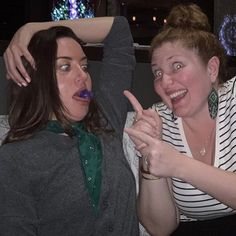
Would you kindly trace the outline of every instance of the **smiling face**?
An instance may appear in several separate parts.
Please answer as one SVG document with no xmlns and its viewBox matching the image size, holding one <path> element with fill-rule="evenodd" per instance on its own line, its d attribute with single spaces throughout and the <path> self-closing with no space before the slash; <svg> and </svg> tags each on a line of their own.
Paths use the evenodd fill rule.
<svg viewBox="0 0 236 236">
<path fill-rule="evenodd" d="M 74 121 L 80 121 L 85 117 L 88 112 L 90 100 L 89 98 L 83 98 L 79 96 L 80 92 L 86 89 L 90 91 L 92 86 L 91 79 L 88 73 L 88 65 L 87 58 L 84 53 L 81 47 L 74 39 L 70 38 L 61 38 L 57 40 L 58 46 L 56 64 L 56 71 L 57 81 L 61 99 L 68 112 L 68 118 Z"/>
<path fill-rule="evenodd" d="M 207 98 L 211 90 L 212 86 L 216 79 L 216 76 L 211 76 L 212 66 L 211 58 L 206 66 L 204 65 L 197 54 L 196 50 L 184 48 L 179 42 L 167 42 L 153 51 L 152 58 L 152 69 L 154 76 L 154 89 L 160 96 L 165 104 L 179 117 L 190 117 L 199 114 L 208 110 Z"/>
</svg>

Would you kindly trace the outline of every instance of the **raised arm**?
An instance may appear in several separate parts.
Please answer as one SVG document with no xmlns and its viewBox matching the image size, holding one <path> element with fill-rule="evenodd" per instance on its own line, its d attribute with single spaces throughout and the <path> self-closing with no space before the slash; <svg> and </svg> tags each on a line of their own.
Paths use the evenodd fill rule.
<svg viewBox="0 0 236 236">
<path fill-rule="evenodd" d="M 133 39 L 130 30 L 128 22 L 126 18 L 121 16 L 117 16 L 114 20 L 112 27 L 106 38 L 104 39 L 103 56 L 100 75 L 93 79 L 99 80 L 94 83 L 95 98 L 99 103 L 103 109 L 106 117 L 113 129 L 119 134 L 121 139 L 123 135 L 123 130 L 127 114 L 128 108 L 128 101 L 123 94 L 124 90 L 130 89 L 132 83 L 133 75 L 135 64 L 135 60 L 133 43 Z"/>
<path fill-rule="evenodd" d="M 105 39 L 109 32 L 114 21 L 114 17 L 96 17 L 96 18 L 69 20 L 54 21 L 44 22 L 36 22 L 28 23 L 19 28 L 12 39 L 9 45 L 4 53 L 4 59 L 6 67 L 6 77 L 13 80 L 20 85 L 27 86 L 27 83 L 30 82 L 30 78 L 25 69 L 22 63 L 21 58 L 23 56 L 34 66 L 34 61 L 27 48 L 29 42 L 33 34 L 37 31 L 48 28 L 54 26 L 61 25 L 66 26 L 72 29 L 77 35 L 80 38 L 85 42 L 92 43 L 100 43 Z"/>
</svg>

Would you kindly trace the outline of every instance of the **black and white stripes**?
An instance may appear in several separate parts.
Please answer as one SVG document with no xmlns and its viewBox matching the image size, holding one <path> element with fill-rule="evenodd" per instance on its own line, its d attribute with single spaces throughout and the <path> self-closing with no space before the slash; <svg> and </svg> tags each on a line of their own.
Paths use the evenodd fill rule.
<svg viewBox="0 0 236 236">
<path fill-rule="evenodd" d="M 233 172 L 236 172 L 236 89 L 235 85 L 236 81 L 236 76 L 223 85 L 219 90 L 219 108 L 216 129 L 216 149 L 214 166 L 221 169 Z M 181 220 L 199 220 L 210 219 L 231 214 L 236 211 L 221 203 L 210 195 L 204 193 L 193 186 L 177 178 L 172 178 L 173 195 L 177 205 L 182 215 Z M 171 144 L 182 153 L 192 157 L 192 156 L 185 138 L 181 118 L 173 119 L 173 116 L 171 112 L 163 103 L 153 105 L 153 108 L 157 110 L 163 121 L 163 140 Z"/>
</svg>

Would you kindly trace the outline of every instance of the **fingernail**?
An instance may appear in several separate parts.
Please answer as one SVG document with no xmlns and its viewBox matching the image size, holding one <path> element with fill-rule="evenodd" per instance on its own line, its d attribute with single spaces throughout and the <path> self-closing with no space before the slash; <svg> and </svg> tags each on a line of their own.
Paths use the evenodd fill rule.
<svg viewBox="0 0 236 236">
<path fill-rule="evenodd" d="M 26 82 L 22 82 L 22 84 L 25 88 L 28 84 Z"/>
<path fill-rule="evenodd" d="M 29 84 L 31 81 L 31 79 L 27 77 L 25 77 L 25 79 Z"/>
</svg>

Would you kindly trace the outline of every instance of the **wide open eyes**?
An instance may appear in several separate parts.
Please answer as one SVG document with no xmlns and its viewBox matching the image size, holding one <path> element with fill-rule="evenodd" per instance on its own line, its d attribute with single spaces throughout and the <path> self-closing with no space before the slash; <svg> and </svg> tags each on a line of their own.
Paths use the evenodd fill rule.
<svg viewBox="0 0 236 236">
<path fill-rule="evenodd" d="M 163 74 L 163 72 L 161 70 L 157 69 L 158 70 L 153 70 L 154 80 L 158 80 L 162 78 Z"/>
<path fill-rule="evenodd" d="M 183 66 L 183 64 L 179 62 L 175 62 L 174 64 L 173 62 L 173 71 L 175 72 L 182 68 Z"/>
<path fill-rule="evenodd" d="M 71 68 L 70 64 L 61 64 L 63 65 L 59 65 L 58 68 L 62 71 L 66 71 L 64 72 L 69 71 L 70 71 L 70 66 Z"/>
</svg>

